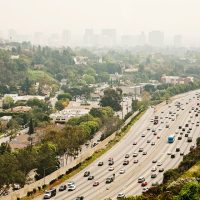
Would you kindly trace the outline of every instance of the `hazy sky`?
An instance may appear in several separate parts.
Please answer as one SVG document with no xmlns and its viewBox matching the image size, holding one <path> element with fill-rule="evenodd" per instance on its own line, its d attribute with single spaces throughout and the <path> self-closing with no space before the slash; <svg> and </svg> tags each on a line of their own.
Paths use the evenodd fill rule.
<svg viewBox="0 0 200 200">
<path fill-rule="evenodd" d="M 63 29 L 68 29 L 77 34 L 83 33 L 85 28 L 92 28 L 97 30 L 97 31 L 103 28 L 116 28 L 119 34 L 136 34 L 142 31 L 161 30 L 168 34 L 180 34 L 197 37 L 200 35 L 200 0 L 0 0 L 0 30 L 14 29 L 19 32 L 25 34 L 40 31 L 50 33 L 59 32 Z"/>
</svg>

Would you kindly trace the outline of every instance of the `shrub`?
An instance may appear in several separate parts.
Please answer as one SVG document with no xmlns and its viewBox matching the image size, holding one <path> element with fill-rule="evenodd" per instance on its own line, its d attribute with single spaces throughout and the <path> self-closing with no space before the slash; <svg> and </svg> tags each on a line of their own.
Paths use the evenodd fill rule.
<svg viewBox="0 0 200 200">
<path fill-rule="evenodd" d="M 52 184 L 56 182 L 56 179 L 52 179 L 54 180 L 51 180 L 49 184 L 51 185 Z"/>
<path fill-rule="evenodd" d="M 42 187 L 42 189 L 45 189 L 47 185 L 45 183 Z"/>
<path fill-rule="evenodd" d="M 32 192 L 32 193 L 36 193 L 36 188 L 34 188 Z"/>
</svg>

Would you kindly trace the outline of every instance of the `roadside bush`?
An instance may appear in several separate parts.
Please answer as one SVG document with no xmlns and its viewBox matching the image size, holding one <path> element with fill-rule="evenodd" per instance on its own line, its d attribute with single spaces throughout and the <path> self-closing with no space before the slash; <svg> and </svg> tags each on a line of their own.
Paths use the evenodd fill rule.
<svg viewBox="0 0 200 200">
<path fill-rule="evenodd" d="M 37 193 L 35 192 L 37 191 L 35 187 L 32 192 L 33 193 Z"/>
<path fill-rule="evenodd" d="M 45 189 L 47 186 L 45 183 L 42 187 L 42 189 Z"/>
<path fill-rule="evenodd" d="M 56 182 L 56 179 L 52 179 L 54 180 L 51 180 L 49 184 L 51 185 Z"/>
</svg>

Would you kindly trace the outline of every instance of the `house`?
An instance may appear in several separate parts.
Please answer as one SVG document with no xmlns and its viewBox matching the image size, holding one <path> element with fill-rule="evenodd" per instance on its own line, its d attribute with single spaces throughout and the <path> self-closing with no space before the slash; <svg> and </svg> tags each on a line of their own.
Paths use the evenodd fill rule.
<svg viewBox="0 0 200 200">
<path fill-rule="evenodd" d="M 167 84 L 186 84 L 190 82 L 193 82 L 193 77 L 187 77 L 173 76 L 169 76 L 163 75 L 161 78 L 161 82 Z"/>
</svg>

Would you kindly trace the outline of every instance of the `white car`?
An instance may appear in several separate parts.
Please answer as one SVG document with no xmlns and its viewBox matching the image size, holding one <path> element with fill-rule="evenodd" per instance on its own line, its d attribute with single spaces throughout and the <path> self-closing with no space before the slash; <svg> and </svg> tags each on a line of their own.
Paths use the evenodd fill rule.
<svg viewBox="0 0 200 200">
<path fill-rule="evenodd" d="M 142 193 L 144 193 L 148 191 L 150 189 L 146 187 L 145 186 L 142 190 Z"/>
<path fill-rule="evenodd" d="M 114 167 L 108 167 L 110 168 L 107 170 L 112 171 L 114 170 Z"/>
<path fill-rule="evenodd" d="M 158 162 L 157 165 L 158 166 L 162 166 L 162 162 Z"/>
<path fill-rule="evenodd" d="M 125 196 L 125 194 L 123 193 L 118 193 L 117 198 L 124 198 Z"/>
<path fill-rule="evenodd" d="M 150 170 L 153 172 L 154 172 L 158 169 L 155 167 L 154 167 Z"/>
<path fill-rule="evenodd" d="M 75 185 L 71 185 L 69 186 L 68 187 L 68 191 L 73 191 L 77 188 L 76 187 Z"/>
<path fill-rule="evenodd" d="M 123 170 L 122 168 L 119 172 L 119 174 L 124 174 L 125 172 L 124 168 Z"/>
</svg>

